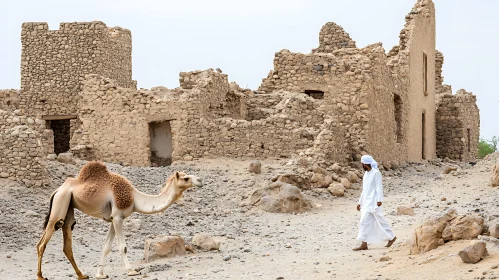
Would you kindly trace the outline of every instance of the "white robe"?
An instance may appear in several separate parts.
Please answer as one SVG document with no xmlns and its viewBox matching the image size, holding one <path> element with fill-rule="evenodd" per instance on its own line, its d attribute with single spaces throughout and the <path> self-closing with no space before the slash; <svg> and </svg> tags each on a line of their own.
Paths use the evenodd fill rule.
<svg viewBox="0 0 499 280">
<path fill-rule="evenodd" d="M 359 224 L 359 233 L 357 239 L 360 241 L 372 244 L 378 244 L 394 239 L 394 234 L 387 220 L 384 218 L 382 208 L 377 206 L 377 202 L 383 202 L 383 196 L 382 177 L 380 171 L 374 168 L 369 171 L 364 173 L 363 180 L 363 188 L 361 196 L 358 203 L 361 207 L 361 218 Z"/>
</svg>

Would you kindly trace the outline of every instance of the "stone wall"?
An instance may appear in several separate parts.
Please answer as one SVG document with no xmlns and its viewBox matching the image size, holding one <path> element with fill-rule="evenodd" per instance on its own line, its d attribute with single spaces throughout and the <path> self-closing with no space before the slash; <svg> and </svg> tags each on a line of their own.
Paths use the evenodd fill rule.
<svg viewBox="0 0 499 280">
<path fill-rule="evenodd" d="M 405 85 L 407 92 L 408 111 L 407 112 L 407 159 L 413 161 L 418 161 L 422 159 L 431 159 L 436 157 L 436 140 L 435 107 L 436 55 L 435 44 L 436 40 L 435 27 L 435 12 L 434 3 L 430 0 L 418 0 L 414 7 L 406 17 L 406 22 L 404 27 L 401 31 L 399 45 L 394 47 L 388 54 L 389 60 L 387 64 L 391 69 L 394 77 L 399 77 Z M 426 79 L 424 73 L 425 65 L 426 63 Z M 423 114 L 425 120 L 423 129 Z"/>
<path fill-rule="evenodd" d="M 331 53 L 336 50 L 344 48 L 357 48 L 355 43 L 347 32 L 339 25 L 333 22 L 327 22 L 322 28 L 319 34 L 319 47 L 311 51 L 314 53 Z"/>
<path fill-rule="evenodd" d="M 5 178 L 23 183 L 24 185 L 38 187 L 51 184 L 51 180 L 45 168 L 44 152 L 36 132 L 25 125 L 11 127 L 0 134 L 0 153 L 1 157 L 0 166 L 0 177 Z"/>
<path fill-rule="evenodd" d="M 49 30 L 47 23 L 23 22 L 21 35 L 22 45 L 20 107 L 22 113 L 36 116 L 47 115 L 75 115 L 79 112 L 77 105 L 82 82 L 86 74 L 100 74 L 115 79 L 121 86 L 134 88 L 137 84 L 132 80 L 131 57 L 131 31 L 119 28 L 108 28 L 102 21 L 88 22 L 61 23 L 58 30 Z"/>
<path fill-rule="evenodd" d="M 407 107 L 408 102 L 400 80 L 393 78 L 390 69 L 387 65 L 387 59 L 381 44 L 375 44 L 362 49 L 350 48 L 337 49 L 331 53 L 299 54 L 284 50 L 276 53 L 274 60 L 274 68 L 258 90 L 264 92 L 273 92 L 281 90 L 305 93 L 308 89 L 325 92 L 323 99 L 317 101 L 326 117 L 337 123 L 345 133 L 343 143 L 347 143 L 341 160 L 352 161 L 357 161 L 365 151 L 371 153 L 381 161 L 399 161 L 404 159 L 404 144 L 396 146 L 395 131 L 396 124 L 393 97 L 396 92 L 403 100 L 402 104 Z M 408 127 L 405 122 L 400 129 L 405 131 Z M 404 109 L 404 117 L 408 111 Z"/>
<path fill-rule="evenodd" d="M 20 100 L 19 95 L 19 90 L 11 89 L 6 89 L 4 90 L 0 90 L 0 109 L 5 110 L 13 110 L 11 111 L 18 109 Z"/>
<path fill-rule="evenodd" d="M 479 134 L 480 123 L 479 110 L 476 104 L 476 97 L 470 92 L 461 89 L 454 95 L 442 95 L 437 106 L 437 152 L 438 157 L 443 158 L 447 157 L 453 160 L 462 161 L 472 161 L 476 160 L 478 152 Z"/>
<path fill-rule="evenodd" d="M 150 165 L 151 152 L 150 147 L 149 122 L 169 121 L 172 135 L 173 160 L 188 160 L 204 157 L 270 158 L 274 157 L 290 157 L 302 150 L 317 146 L 317 138 L 325 126 L 324 111 L 320 109 L 321 103 L 301 93 L 288 93 L 284 92 L 274 95 L 256 95 L 252 93 L 233 91 L 239 87 L 229 86 L 227 75 L 211 70 L 195 71 L 191 73 L 181 73 L 181 85 L 185 87 L 171 90 L 164 88 L 154 88 L 150 90 L 135 90 L 117 87 L 114 81 L 97 75 L 88 75 L 80 101 L 80 128 L 76 130 L 71 141 L 72 149 L 76 154 L 111 162 L 118 162 L 128 165 Z M 332 150 L 326 154 L 336 161 L 343 162 L 345 157 L 342 149 L 334 149 L 339 145 L 344 145 L 345 132 L 340 129 L 335 129 L 334 125 L 329 125 L 330 131 L 322 132 L 325 147 Z M 247 107 L 254 108 L 253 102 L 266 105 L 273 113 L 257 120 L 248 120 Z M 232 99 L 237 95 L 237 102 Z M 263 101 L 267 96 L 269 101 Z"/>
<path fill-rule="evenodd" d="M 17 126 L 22 126 L 27 125 L 31 129 L 36 132 L 41 142 L 42 148 L 45 155 L 52 154 L 54 153 L 54 141 L 53 134 L 52 130 L 46 128 L 46 124 L 44 120 L 38 119 L 31 117 L 25 116 L 20 114 L 19 110 L 12 111 L 8 111 L 0 110 L 0 131 L 4 131 Z"/>
</svg>

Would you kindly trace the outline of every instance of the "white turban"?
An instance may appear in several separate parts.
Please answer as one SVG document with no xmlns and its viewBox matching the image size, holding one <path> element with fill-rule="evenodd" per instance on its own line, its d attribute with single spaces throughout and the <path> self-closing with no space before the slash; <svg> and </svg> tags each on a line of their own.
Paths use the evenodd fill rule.
<svg viewBox="0 0 499 280">
<path fill-rule="evenodd" d="M 376 161 L 374 160 L 372 156 L 368 155 L 365 155 L 361 157 L 361 163 L 366 164 L 370 164 L 372 168 L 377 169 L 378 169 L 378 165 Z"/>
</svg>

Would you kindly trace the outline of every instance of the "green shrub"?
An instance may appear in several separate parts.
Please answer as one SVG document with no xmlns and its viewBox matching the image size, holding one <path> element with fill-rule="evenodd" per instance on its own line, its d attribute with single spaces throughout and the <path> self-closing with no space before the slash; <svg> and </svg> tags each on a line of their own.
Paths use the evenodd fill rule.
<svg viewBox="0 0 499 280">
<path fill-rule="evenodd" d="M 494 153 L 497 149 L 497 144 L 499 139 L 495 136 L 489 141 L 482 138 L 481 137 L 478 147 L 478 154 L 479 158 L 483 158 L 489 154 Z"/>
</svg>

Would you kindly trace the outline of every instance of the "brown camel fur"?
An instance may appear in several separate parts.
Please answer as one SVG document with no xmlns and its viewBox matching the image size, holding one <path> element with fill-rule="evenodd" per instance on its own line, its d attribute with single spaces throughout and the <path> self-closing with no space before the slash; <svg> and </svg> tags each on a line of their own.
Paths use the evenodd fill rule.
<svg viewBox="0 0 499 280">
<path fill-rule="evenodd" d="M 74 212 L 75 208 L 88 215 L 110 222 L 110 227 L 97 273 L 96 278 L 100 279 L 109 278 L 104 273 L 104 269 L 106 258 L 110 251 L 115 236 L 117 237 L 119 249 L 129 277 L 140 274 L 130 266 L 126 255 L 127 251 L 123 231 L 123 220 L 135 212 L 146 214 L 160 213 L 164 211 L 182 196 L 183 191 L 193 186 L 199 187 L 203 186 L 202 180 L 196 176 L 188 175 L 183 172 L 176 172 L 168 178 L 159 195 L 148 195 L 139 191 L 123 176 L 110 172 L 103 163 L 94 161 L 83 166 L 77 178 L 69 178 L 51 195 L 50 200 L 49 212 L 44 223 L 44 232 L 37 246 L 38 258 L 38 280 L 47 280 L 42 275 L 41 264 L 45 249 L 54 232 L 61 228 L 63 232 L 63 251 L 73 267 L 79 279 L 89 279 L 78 268 L 73 257 L 72 246 L 72 231 L 75 224 Z"/>
</svg>

